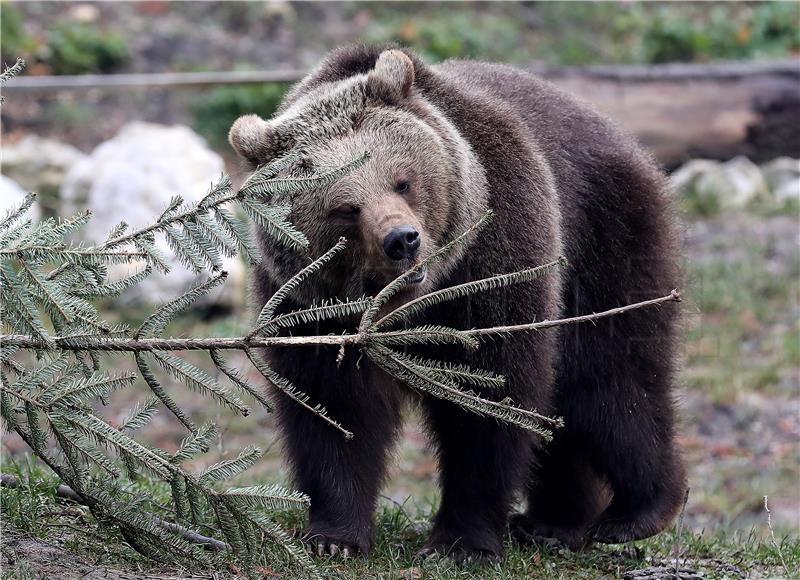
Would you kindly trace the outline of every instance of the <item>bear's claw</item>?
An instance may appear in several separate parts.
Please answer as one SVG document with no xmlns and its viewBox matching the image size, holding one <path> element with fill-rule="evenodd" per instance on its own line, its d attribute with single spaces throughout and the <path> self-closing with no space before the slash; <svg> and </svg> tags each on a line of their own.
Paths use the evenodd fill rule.
<svg viewBox="0 0 800 580">
<path fill-rule="evenodd" d="M 361 552 L 355 543 L 346 540 L 311 531 L 302 533 L 299 538 L 304 545 L 309 555 L 320 557 L 341 558 L 346 560 Z"/>
<path fill-rule="evenodd" d="M 458 546 L 454 547 L 439 545 L 427 545 L 417 552 L 417 558 L 425 560 L 433 560 L 445 558 L 457 564 L 465 564 L 476 563 L 482 566 L 494 564 L 500 561 L 500 556 L 496 553 L 484 550 L 466 548 Z"/>
</svg>

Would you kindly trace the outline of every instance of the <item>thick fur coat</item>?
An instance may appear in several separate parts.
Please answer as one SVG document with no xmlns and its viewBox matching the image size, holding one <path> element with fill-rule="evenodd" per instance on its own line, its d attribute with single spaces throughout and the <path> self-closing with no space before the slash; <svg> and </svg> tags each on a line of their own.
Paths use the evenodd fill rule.
<svg viewBox="0 0 800 580">
<path fill-rule="evenodd" d="M 319 255 L 343 235 L 354 242 L 314 288 L 293 297 L 289 310 L 319 299 L 373 293 L 410 264 L 385 257 L 385 240 L 399 225 L 419 232 L 421 258 L 464 231 L 490 207 L 494 222 L 468 245 L 431 270 L 404 298 L 458 283 L 542 264 L 566 254 L 570 268 L 537 281 L 448 303 L 425 312 L 424 322 L 460 328 L 488 327 L 595 312 L 668 293 L 680 280 L 664 177 L 648 156 L 597 113 L 533 75 L 499 65 L 458 60 L 428 67 L 409 51 L 351 46 L 331 53 L 316 70 L 292 89 L 273 120 L 245 116 L 231 128 L 230 143 L 254 167 L 293 149 L 304 151 L 304 163 L 313 168 L 333 167 L 369 150 L 369 162 L 328 189 L 295 198 L 290 219 L 310 238 L 312 255 Z M 449 346 L 426 349 L 425 356 L 495 371 L 507 377 L 505 390 L 481 393 L 489 398 L 511 397 L 517 404 L 564 417 L 565 425 L 546 446 L 524 431 L 467 412 L 440 400 L 423 398 L 421 403 L 439 463 L 441 500 L 426 551 L 492 558 L 500 554 L 513 499 L 523 492 L 528 510 L 513 517 L 512 530 L 517 537 L 550 537 L 574 548 L 592 541 L 623 542 L 652 535 L 667 527 L 681 506 L 685 488 L 684 472 L 675 443 L 672 391 L 676 346 L 676 305 L 634 312 L 595 323 L 489 341 L 473 353 Z M 270 350 L 269 361 L 356 435 L 348 442 L 317 417 L 276 392 L 286 453 L 298 486 L 312 498 L 307 538 L 319 552 L 370 551 L 375 504 L 400 425 L 405 388 L 390 380 L 368 362 L 349 355 L 337 369 L 335 347 Z M 261 304 L 306 261 L 261 235 L 266 260 L 253 276 Z M 308 333 L 339 333 L 349 326 L 345 322 L 301 329 Z"/>
</svg>

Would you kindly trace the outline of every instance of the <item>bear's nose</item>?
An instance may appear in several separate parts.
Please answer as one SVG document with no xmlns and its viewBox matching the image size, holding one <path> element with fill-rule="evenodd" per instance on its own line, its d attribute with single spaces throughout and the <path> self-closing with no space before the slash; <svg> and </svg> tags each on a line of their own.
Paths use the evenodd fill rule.
<svg viewBox="0 0 800 580">
<path fill-rule="evenodd" d="M 403 226 L 392 229 L 383 242 L 384 251 L 389 258 L 394 261 L 407 260 L 412 260 L 416 257 L 421 242 L 419 232 L 411 226 Z"/>
</svg>

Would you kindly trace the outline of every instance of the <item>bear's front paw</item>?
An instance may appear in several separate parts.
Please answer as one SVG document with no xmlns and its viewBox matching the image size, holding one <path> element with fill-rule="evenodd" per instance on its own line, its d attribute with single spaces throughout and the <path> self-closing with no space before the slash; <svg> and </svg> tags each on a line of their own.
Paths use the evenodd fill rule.
<svg viewBox="0 0 800 580">
<path fill-rule="evenodd" d="M 358 554 L 366 554 L 368 551 L 368 545 L 362 542 L 355 540 L 346 538 L 339 535 L 320 532 L 309 528 L 300 534 L 300 538 L 309 554 L 313 556 L 323 557 L 324 556 L 347 559 Z"/>
<path fill-rule="evenodd" d="M 499 562 L 501 558 L 500 554 L 492 551 L 475 548 L 468 548 L 458 545 L 454 546 L 450 545 L 435 545 L 429 544 L 422 548 L 417 554 L 418 558 L 427 560 L 432 559 L 446 558 L 456 563 L 461 564 L 477 563 L 482 566 L 494 564 Z"/>
<path fill-rule="evenodd" d="M 541 546 L 553 549 L 566 548 L 572 551 L 579 551 L 590 546 L 592 542 L 588 537 L 584 526 L 560 526 L 545 524 L 536 521 L 524 514 L 515 514 L 509 522 L 509 532 L 512 539 L 522 545 L 528 545 L 534 543 Z"/>
</svg>

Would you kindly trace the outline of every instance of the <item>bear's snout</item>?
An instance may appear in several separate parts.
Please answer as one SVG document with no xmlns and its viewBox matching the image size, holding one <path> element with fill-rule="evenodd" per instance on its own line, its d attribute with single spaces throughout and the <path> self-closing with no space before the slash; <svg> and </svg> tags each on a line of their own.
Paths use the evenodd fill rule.
<svg viewBox="0 0 800 580">
<path fill-rule="evenodd" d="M 384 239 L 383 246 L 385 254 L 393 261 L 413 261 L 416 257 L 421 244 L 421 240 L 419 232 L 413 227 L 408 225 L 393 228 Z"/>
</svg>

